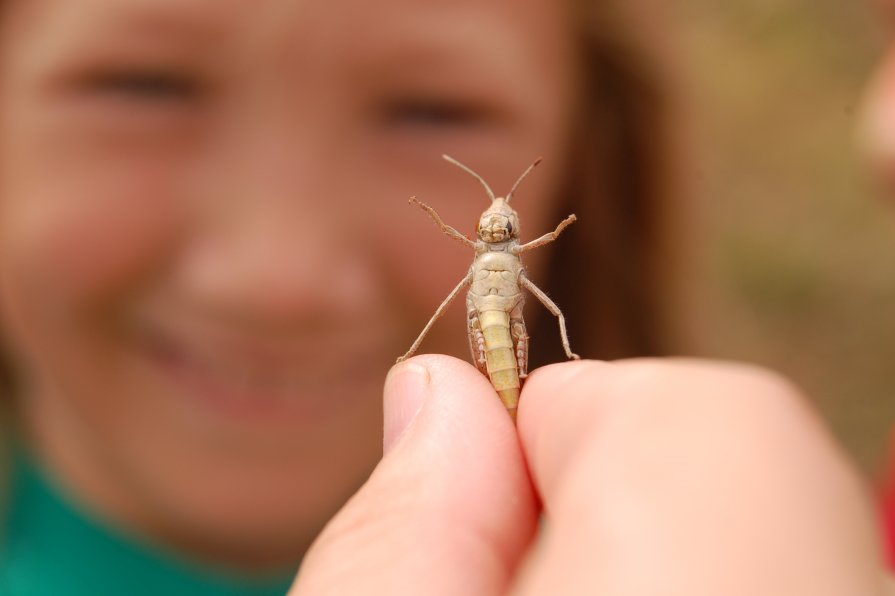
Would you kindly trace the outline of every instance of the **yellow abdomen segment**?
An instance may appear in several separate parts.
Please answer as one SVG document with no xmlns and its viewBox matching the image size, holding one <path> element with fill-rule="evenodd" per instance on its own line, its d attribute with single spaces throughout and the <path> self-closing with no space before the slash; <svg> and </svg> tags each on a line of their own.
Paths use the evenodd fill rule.
<svg viewBox="0 0 895 596">
<path fill-rule="evenodd" d="M 516 412 L 520 390 L 520 382 L 515 351 L 510 331 L 509 314 L 502 310 L 491 310 L 479 312 L 479 320 L 484 338 L 487 371 L 492 384 L 514 421 L 516 417 Z"/>
</svg>

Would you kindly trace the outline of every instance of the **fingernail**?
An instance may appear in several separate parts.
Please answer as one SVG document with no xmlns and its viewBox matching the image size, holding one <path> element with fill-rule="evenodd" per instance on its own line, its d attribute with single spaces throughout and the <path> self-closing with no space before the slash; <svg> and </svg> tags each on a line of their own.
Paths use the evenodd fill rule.
<svg viewBox="0 0 895 596">
<path fill-rule="evenodd" d="M 428 391 L 430 377 L 427 368 L 415 362 L 402 362 L 391 369 L 385 381 L 384 394 L 384 430 L 383 445 L 384 453 L 388 453 L 398 439 L 416 417 L 422 406 Z"/>
</svg>

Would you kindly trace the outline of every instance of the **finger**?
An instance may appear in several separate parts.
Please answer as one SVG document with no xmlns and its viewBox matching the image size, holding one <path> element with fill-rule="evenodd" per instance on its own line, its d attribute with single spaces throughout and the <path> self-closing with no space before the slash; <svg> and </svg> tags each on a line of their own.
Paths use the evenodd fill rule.
<svg viewBox="0 0 895 596">
<path fill-rule="evenodd" d="M 537 507 L 513 424 L 485 376 L 465 362 L 443 356 L 418 356 L 393 368 L 385 385 L 385 456 L 365 485 L 326 527 L 304 560 L 293 594 L 485 595 L 503 592 L 535 530 Z"/>
<path fill-rule="evenodd" d="M 566 594 L 593 593 L 616 595 L 655 593 L 694 596 L 705 594 L 879 594 L 879 561 L 870 508 L 854 473 L 821 426 L 789 384 L 768 373 L 742 366 L 653 360 L 610 363 L 572 362 L 534 371 L 520 396 L 519 431 L 533 479 L 543 498 L 548 523 L 543 542 L 527 564 L 519 590 L 525 594 L 542 594 L 548 589 Z"/>
</svg>

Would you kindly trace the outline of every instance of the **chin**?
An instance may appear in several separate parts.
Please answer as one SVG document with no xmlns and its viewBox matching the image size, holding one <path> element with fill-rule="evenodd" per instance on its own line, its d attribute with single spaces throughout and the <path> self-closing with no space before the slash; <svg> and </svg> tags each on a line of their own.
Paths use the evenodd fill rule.
<svg viewBox="0 0 895 596">
<path fill-rule="evenodd" d="M 381 389 L 386 370 L 335 380 L 327 389 L 314 392 L 311 387 L 279 411 L 266 407 L 246 411 L 193 392 L 192 388 L 155 369 L 142 355 L 118 351 L 115 359 L 84 359 L 68 363 L 68 375 L 57 391 L 48 391 L 33 417 L 38 440 L 54 471 L 73 495 L 116 525 L 193 557 L 230 564 L 287 566 L 296 562 L 325 523 L 360 486 L 381 457 Z M 322 403 L 320 410 L 307 406 Z"/>
<path fill-rule="evenodd" d="M 284 413 L 273 423 L 265 415 L 249 419 L 243 426 L 219 418 L 205 419 L 178 435 L 159 427 L 154 435 L 169 439 L 131 444 L 130 460 L 144 468 L 141 481 L 134 492 L 147 496 L 146 509 L 156 511 L 161 533 L 167 541 L 202 552 L 210 549 L 247 550 L 246 554 L 274 551 L 303 552 L 330 517 L 358 489 L 381 457 L 381 382 L 351 387 L 353 395 L 344 397 L 344 405 L 331 415 L 320 415 L 308 420 L 304 413 L 293 418 Z M 308 396 L 311 401 L 334 399 L 331 394 Z"/>
<path fill-rule="evenodd" d="M 156 490 L 155 503 L 163 523 L 158 526 L 158 536 L 166 542 L 189 553 L 201 555 L 212 560 L 249 562 L 254 556 L 286 564 L 298 560 L 327 522 L 360 486 L 372 470 L 379 458 L 380 435 L 377 431 L 364 439 L 357 437 L 346 443 L 317 445 L 314 452 L 282 457 L 276 461 L 253 461 L 249 458 L 225 461 L 216 456 L 203 463 L 199 458 L 190 462 L 193 472 L 185 465 L 176 470 L 165 469 L 165 478 L 157 478 L 152 484 Z M 184 482 L 189 477 L 202 479 L 188 484 Z"/>
</svg>

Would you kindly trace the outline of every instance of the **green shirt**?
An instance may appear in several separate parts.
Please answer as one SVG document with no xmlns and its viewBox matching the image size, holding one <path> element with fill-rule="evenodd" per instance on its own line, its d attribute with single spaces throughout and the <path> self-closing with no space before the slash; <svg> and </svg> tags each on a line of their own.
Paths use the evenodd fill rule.
<svg viewBox="0 0 895 596">
<path fill-rule="evenodd" d="M 66 500 L 29 458 L 19 455 L 14 463 L 13 483 L 0 546 L 0 596 L 281 596 L 288 592 L 294 573 L 262 579 L 244 577 L 221 570 L 204 567 L 185 561 L 106 526 Z"/>
</svg>

